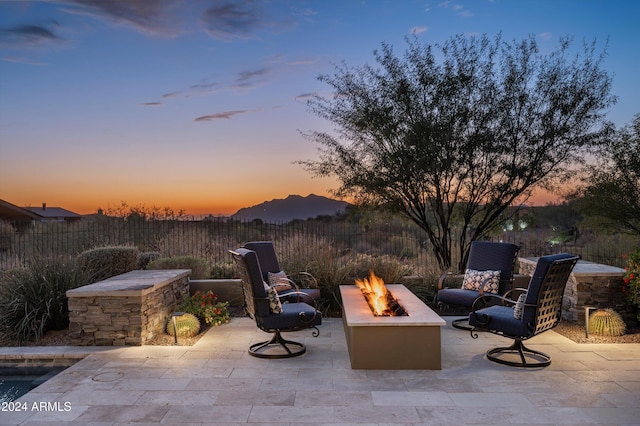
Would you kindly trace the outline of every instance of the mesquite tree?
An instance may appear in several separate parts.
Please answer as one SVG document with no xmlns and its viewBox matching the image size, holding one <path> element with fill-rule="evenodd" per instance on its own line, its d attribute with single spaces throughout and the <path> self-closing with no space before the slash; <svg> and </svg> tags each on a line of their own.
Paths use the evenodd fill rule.
<svg viewBox="0 0 640 426">
<path fill-rule="evenodd" d="M 593 222 L 608 229 L 640 236 L 640 114 L 636 114 L 630 126 L 626 126 L 619 130 L 615 134 L 599 153 L 597 163 L 587 166 L 587 173 L 583 178 L 583 185 L 572 195 L 577 201 L 578 208 Z"/>
<path fill-rule="evenodd" d="M 557 50 L 542 55 L 534 37 L 508 43 L 499 35 L 494 38 L 456 35 L 441 45 L 420 44 L 417 38 L 408 39 L 404 56 L 398 58 L 390 45 L 383 43 L 380 51 L 373 52 L 378 65 L 349 66 L 343 62 L 337 65 L 334 74 L 320 75 L 319 80 L 331 86 L 333 93 L 328 97 L 316 96 L 308 102 L 309 111 L 335 124 L 334 132 L 311 132 L 305 136 L 319 144 L 319 159 L 300 162 L 306 169 L 319 175 L 337 177 L 340 184 L 333 194 L 361 203 L 384 204 L 396 209 L 425 230 L 441 268 L 450 271 L 454 246 L 460 248 L 458 270 L 465 268 L 470 242 L 484 237 L 501 221 L 509 207 L 525 201 L 536 187 L 547 185 L 568 172 L 571 165 L 580 160 L 587 149 L 599 145 L 611 126 L 605 121 L 604 110 L 616 101 L 610 93 L 611 78 L 602 67 L 605 52 L 596 55 L 595 41 L 572 56 L 570 39 L 562 39 Z"/>
</svg>

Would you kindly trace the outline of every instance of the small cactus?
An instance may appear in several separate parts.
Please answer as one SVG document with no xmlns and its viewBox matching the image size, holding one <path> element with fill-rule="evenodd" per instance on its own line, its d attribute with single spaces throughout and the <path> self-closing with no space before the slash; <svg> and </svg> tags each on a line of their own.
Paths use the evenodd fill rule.
<svg viewBox="0 0 640 426">
<path fill-rule="evenodd" d="M 596 335 L 609 336 L 620 336 L 626 333 L 626 325 L 620 315 L 610 308 L 605 309 L 599 309 L 589 317 L 589 331 Z"/>
<path fill-rule="evenodd" d="M 195 336 L 199 333 L 200 329 L 200 323 L 197 317 L 196 318 L 193 314 L 185 313 L 183 315 L 174 317 L 176 321 L 175 326 L 177 330 L 177 336 L 179 337 L 186 338 Z M 174 336 L 174 328 L 173 317 L 170 317 L 166 327 L 168 335 Z"/>
</svg>

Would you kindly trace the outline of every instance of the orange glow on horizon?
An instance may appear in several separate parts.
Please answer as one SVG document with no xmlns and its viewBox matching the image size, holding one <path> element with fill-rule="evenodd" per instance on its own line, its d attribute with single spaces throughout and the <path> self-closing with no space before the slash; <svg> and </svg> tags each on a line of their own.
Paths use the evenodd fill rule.
<svg viewBox="0 0 640 426">
<path fill-rule="evenodd" d="M 107 210 L 118 210 L 124 202 L 128 207 L 141 207 L 147 209 L 158 209 L 162 211 L 167 208 L 172 209 L 175 214 L 183 210 L 187 216 L 222 215 L 230 215 L 245 207 L 249 207 L 275 199 L 282 199 L 294 194 L 304 196 L 313 194 L 330 197 L 325 182 L 317 187 L 291 188 L 285 193 L 267 192 L 260 188 L 235 192 L 233 188 L 223 188 L 216 191 L 207 191 L 205 195 L 200 187 L 192 191 L 181 189 L 163 189 L 141 193 L 141 189 L 133 188 L 127 191 L 110 190 L 99 193 L 80 189 L 72 194 L 67 191 L 39 188 L 27 190 L 23 189 L 10 191 L 3 187 L 0 193 L 0 199 L 21 207 L 38 207 L 45 203 L 50 207 L 60 207 L 82 215 L 97 213 L 98 209 Z M 562 199 L 557 195 L 544 190 L 538 190 L 525 203 L 531 206 L 542 206 L 561 203 Z"/>
</svg>

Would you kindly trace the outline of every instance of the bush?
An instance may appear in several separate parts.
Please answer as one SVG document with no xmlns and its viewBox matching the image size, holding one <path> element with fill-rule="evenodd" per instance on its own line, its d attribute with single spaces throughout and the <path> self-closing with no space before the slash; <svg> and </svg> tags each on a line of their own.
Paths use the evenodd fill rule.
<svg viewBox="0 0 640 426">
<path fill-rule="evenodd" d="M 162 255 L 158 252 L 144 252 L 139 254 L 138 261 L 137 269 L 144 270 L 148 268 L 148 264 L 152 261 L 159 259 Z"/>
<path fill-rule="evenodd" d="M 628 254 L 629 255 L 623 255 L 627 262 L 625 268 L 625 275 L 623 279 L 624 284 L 623 291 L 625 294 L 628 302 L 636 306 L 637 312 L 637 319 L 640 320 L 640 247 Z"/>
<path fill-rule="evenodd" d="M 66 291 L 84 285 L 88 283 L 86 276 L 81 269 L 76 268 L 73 260 L 66 258 L 40 259 L 30 262 L 26 268 L 8 271 L 4 273 L 0 285 L 0 328 L 7 337 L 22 342 L 40 339 L 45 331 L 63 329 L 69 326 L 69 318 Z"/>
<path fill-rule="evenodd" d="M 110 247 L 103 247 L 91 249 L 83 252 L 77 257 L 77 266 L 94 282 L 100 281 L 114 276 L 129 272 L 137 269 L 139 252 L 137 248 L 126 246 L 114 246 Z"/>
<path fill-rule="evenodd" d="M 212 291 L 204 292 L 197 291 L 192 297 L 186 297 L 180 305 L 179 310 L 192 314 L 207 325 L 216 326 L 229 322 L 230 318 L 230 315 L 228 311 L 228 302 L 218 302 L 217 296 Z"/>
<path fill-rule="evenodd" d="M 160 258 L 152 261 L 147 265 L 147 269 L 151 270 L 156 269 L 164 270 L 167 269 L 191 269 L 191 279 L 206 279 L 210 278 L 211 270 L 209 263 L 205 259 L 195 256 L 177 256 L 173 257 Z"/>
<path fill-rule="evenodd" d="M 235 263 L 231 262 L 227 262 L 223 263 L 220 263 L 213 266 L 211 270 L 211 278 L 218 279 L 239 278 L 240 276 Z"/>
</svg>

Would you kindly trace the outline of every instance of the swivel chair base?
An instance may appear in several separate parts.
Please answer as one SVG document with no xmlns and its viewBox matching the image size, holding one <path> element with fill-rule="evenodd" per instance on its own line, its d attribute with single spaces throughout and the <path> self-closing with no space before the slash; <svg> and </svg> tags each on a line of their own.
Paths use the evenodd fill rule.
<svg viewBox="0 0 640 426">
<path fill-rule="evenodd" d="M 276 330 L 271 340 L 254 344 L 250 346 L 248 353 L 252 356 L 260 358 L 277 359 L 290 358 L 302 355 L 306 352 L 306 347 L 301 343 L 284 339 L 281 335 L 280 331 Z M 268 349 L 274 346 L 284 348 L 285 353 L 280 352 L 274 353 L 267 353 Z"/>
<path fill-rule="evenodd" d="M 474 327 L 470 326 L 468 317 L 464 317 L 466 318 L 460 318 L 452 321 L 451 325 L 455 328 L 467 331 L 470 331 L 474 329 Z M 478 331 L 477 329 L 474 331 Z"/>
<path fill-rule="evenodd" d="M 528 368 L 537 368 L 549 366 L 551 363 L 551 359 L 549 355 L 542 352 L 527 348 L 520 339 L 516 339 L 512 345 L 508 347 L 495 348 L 486 352 L 486 356 L 491 361 L 505 365 Z M 521 362 L 511 361 L 506 359 L 500 358 L 500 355 L 506 355 L 509 354 L 519 354 Z"/>
</svg>

